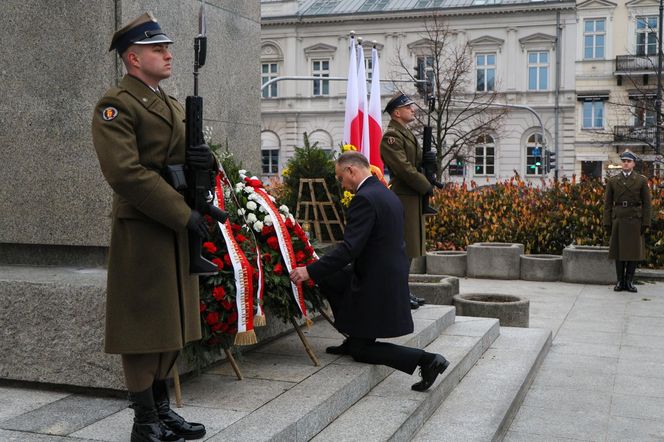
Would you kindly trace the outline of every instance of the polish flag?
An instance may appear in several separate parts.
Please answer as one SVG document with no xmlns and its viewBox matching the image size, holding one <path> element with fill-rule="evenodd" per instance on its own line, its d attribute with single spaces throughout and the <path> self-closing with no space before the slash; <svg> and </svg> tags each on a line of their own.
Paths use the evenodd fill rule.
<svg viewBox="0 0 664 442">
<path fill-rule="evenodd" d="M 356 42 L 353 34 L 351 33 L 349 49 L 349 63 L 347 87 L 345 115 L 343 139 L 344 144 L 351 144 L 360 149 L 361 143 L 361 121 L 358 109 L 358 99 L 359 95 L 358 90 L 357 67 Z"/>
<path fill-rule="evenodd" d="M 371 91 L 368 108 L 368 129 L 370 144 L 370 157 L 369 155 L 370 164 L 374 165 L 383 171 L 384 167 L 380 154 L 380 145 L 382 137 L 382 132 L 381 125 L 382 121 L 380 76 L 378 52 L 375 46 L 372 49 L 372 70 Z"/>
<path fill-rule="evenodd" d="M 360 128 L 362 141 L 360 150 L 369 161 L 370 159 L 369 126 L 368 119 L 368 107 L 367 90 L 366 73 L 364 51 L 361 42 L 358 45 L 358 72 L 357 76 L 358 88 L 358 106 L 360 119 L 361 123 Z"/>
</svg>

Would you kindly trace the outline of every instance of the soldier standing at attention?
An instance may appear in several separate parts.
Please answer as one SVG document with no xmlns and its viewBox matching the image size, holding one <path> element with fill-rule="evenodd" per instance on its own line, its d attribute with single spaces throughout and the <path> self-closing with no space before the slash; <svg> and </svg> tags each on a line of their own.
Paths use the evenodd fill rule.
<svg viewBox="0 0 664 442">
<path fill-rule="evenodd" d="M 610 244 L 609 259 L 615 259 L 617 278 L 617 283 L 613 290 L 620 291 L 638 292 L 633 283 L 637 262 L 645 259 L 645 232 L 651 223 L 651 198 L 647 178 L 633 171 L 637 159 L 636 155 L 629 150 L 625 150 L 620 156 L 623 171 L 608 179 L 606 187 L 603 223 L 610 236 Z"/>
<path fill-rule="evenodd" d="M 171 410 L 166 381 L 183 345 L 201 338 L 198 278 L 189 273 L 188 228 L 202 236 L 208 231 L 201 214 L 189 208 L 182 194 L 175 190 L 160 174 L 166 165 L 187 163 L 191 167 L 205 168 L 212 164 L 214 158 L 206 145 L 185 149 L 185 113 L 181 105 L 161 89 L 159 82 L 171 76 L 172 56 L 168 47 L 173 41 L 165 35 L 152 15 L 145 13 L 115 33 L 109 50 L 117 50 L 127 71 L 117 87 L 110 88 L 96 105 L 92 123 L 93 140 L 103 174 L 113 191 L 111 243 L 109 253 L 106 312 L 105 352 L 121 355 L 126 385 L 135 414 L 130 441 L 179 441 L 204 437 L 206 430 L 202 424 L 188 422 Z"/>
<path fill-rule="evenodd" d="M 410 263 L 414 257 L 424 256 L 426 252 L 425 243 L 425 224 L 422 212 L 422 196 L 433 191 L 433 187 L 425 175 L 418 170 L 418 166 L 422 163 L 423 155 L 422 150 L 419 146 L 417 139 L 407 125 L 415 120 L 415 111 L 412 100 L 406 95 L 399 93 L 388 102 L 384 111 L 390 115 L 391 119 L 387 129 L 383 135 L 380 146 L 381 158 L 390 171 L 390 183 L 391 187 L 403 205 L 405 214 L 405 230 L 404 235 L 407 253 Z M 411 308 L 415 309 L 426 301 L 410 294 Z M 435 160 L 436 153 L 434 149 L 426 155 L 433 155 Z"/>
</svg>

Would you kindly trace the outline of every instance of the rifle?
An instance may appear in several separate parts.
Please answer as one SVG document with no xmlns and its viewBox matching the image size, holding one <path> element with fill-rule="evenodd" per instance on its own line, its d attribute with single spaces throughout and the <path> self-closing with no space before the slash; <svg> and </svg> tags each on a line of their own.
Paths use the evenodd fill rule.
<svg viewBox="0 0 664 442">
<path fill-rule="evenodd" d="M 431 152 L 432 140 L 431 114 L 434 110 L 435 106 L 435 97 L 433 94 L 428 97 L 428 117 L 427 124 L 424 128 L 423 135 L 423 153 L 425 154 Z M 423 155 L 422 169 L 425 176 L 432 185 L 440 189 L 444 188 L 446 184 L 438 182 L 436 176 L 438 168 L 435 160 L 431 161 L 426 160 L 427 155 Z M 429 205 L 429 200 L 432 193 L 430 192 L 422 196 L 422 215 L 435 215 L 438 211 Z"/>
<path fill-rule="evenodd" d="M 198 70 L 205 64 L 207 43 L 205 24 L 204 3 L 202 3 L 199 14 L 199 33 L 194 42 L 194 95 L 186 97 L 186 118 L 185 125 L 186 149 L 205 144 L 203 130 L 203 98 L 198 95 Z M 213 197 L 212 190 L 215 185 L 214 179 L 215 173 L 212 169 L 200 169 L 193 167 L 186 167 L 188 187 L 185 198 L 191 208 L 203 214 L 207 214 L 218 222 L 224 222 L 228 217 L 228 213 L 223 211 L 211 204 Z M 202 238 L 192 231 L 189 231 L 190 274 L 210 275 L 218 273 L 218 266 L 202 256 Z"/>
</svg>

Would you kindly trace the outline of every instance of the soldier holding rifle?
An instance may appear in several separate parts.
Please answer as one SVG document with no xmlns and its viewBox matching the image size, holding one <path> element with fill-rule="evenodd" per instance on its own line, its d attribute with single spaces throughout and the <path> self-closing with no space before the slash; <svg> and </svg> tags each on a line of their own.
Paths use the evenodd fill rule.
<svg viewBox="0 0 664 442">
<path fill-rule="evenodd" d="M 187 342 L 201 339 L 199 310 L 198 277 L 190 273 L 188 230 L 200 236 L 207 236 L 207 226 L 201 213 L 187 205 L 178 170 L 211 168 L 214 158 L 206 145 L 185 146 L 185 109 L 160 87 L 160 82 L 171 76 L 172 56 L 168 45 L 172 43 L 151 14 L 145 13 L 113 34 L 110 50 L 116 50 L 128 72 L 117 86 L 109 89 L 96 106 L 92 124 L 93 140 L 103 174 L 113 190 L 112 227 L 108 267 L 105 346 L 106 353 L 121 354 L 126 384 L 135 415 L 131 441 L 178 441 L 201 438 L 206 434 L 203 424 L 188 422 L 170 408 L 166 381 L 181 349 Z M 187 167 L 168 167 L 183 164 Z"/>
</svg>

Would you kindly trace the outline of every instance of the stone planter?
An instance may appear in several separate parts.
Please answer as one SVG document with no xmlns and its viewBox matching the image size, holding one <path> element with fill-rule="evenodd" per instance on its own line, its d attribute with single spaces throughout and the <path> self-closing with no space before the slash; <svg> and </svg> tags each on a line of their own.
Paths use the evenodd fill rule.
<svg viewBox="0 0 664 442">
<path fill-rule="evenodd" d="M 525 327 L 529 327 L 529 300 L 512 295 L 477 293 L 454 295 L 454 304 L 456 308 L 456 315 L 463 316 L 498 318 L 501 326 Z"/>
<path fill-rule="evenodd" d="M 559 255 L 536 254 L 520 255 L 520 274 L 522 280 L 537 281 L 557 281 L 561 278 L 562 270 L 562 264 L 563 258 Z"/>
<path fill-rule="evenodd" d="M 452 305 L 453 296 L 459 293 L 459 282 L 458 278 L 452 276 L 440 275 L 411 274 L 409 278 L 409 285 L 411 293 L 416 296 L 426 299 L 427 303 L 439 305 Z"/>
<path fill-rule="evenodd" d="M 412 259 L 411 265 L 409 271 L 409 273 L 417 274 L 421 274 L 426 273 L 426 256 L 419 256 L 421 257 L 416 257 Z"/>
<path fill-rule="evenodd" d="M 449 275 L 461 277 L 466 276 L 467 260 L 467 251 L 434 251 L 427 253 L 426 261 L 426 273 L 433 275 Z"/>
<path fill-rule="evenodd" d="M 609 248 L 601 246 L 590 246 L 570 245 L 563 250 L 562 275 L 563 281 L 577 283 L 604 284 L 610 284 L 615 283 L 616 278 L 614 261 L 608 259 Z"/>
<path fill-rule="evenodd" d="M 524 252 L 524 248 L 523 244 L 513 243 L 476 243 L 467 247 L 467 276 L 475 278 L 510 279 L 520 279 L 520 257 Z"/>
</svg>

